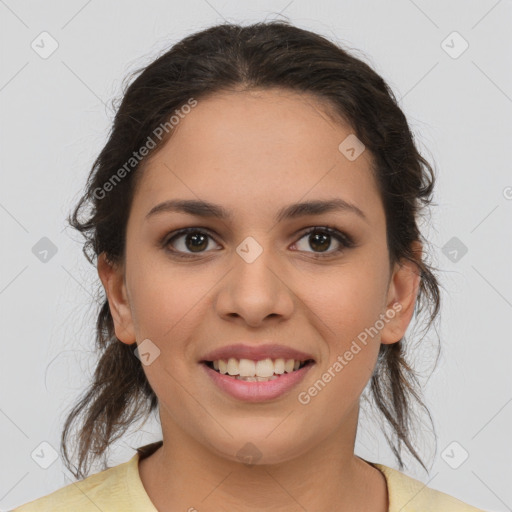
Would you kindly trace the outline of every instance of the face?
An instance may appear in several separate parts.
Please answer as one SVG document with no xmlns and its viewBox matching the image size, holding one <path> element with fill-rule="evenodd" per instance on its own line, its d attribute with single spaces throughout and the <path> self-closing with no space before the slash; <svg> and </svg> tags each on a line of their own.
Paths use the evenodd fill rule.
<svg viewBox="0 0 512 512">
<path fill-rule="evenodd" d="M 411 318 L 418 285 L 417 271 L 406 265 L 390 267 L 386 237 L 385 212 L 372 171 L 369 151 L 363 151 L 354 161 L 340 151 L 339 146 L 354 131 L 348 126 L 332 120 L 315 97 L 279 90 L 221 93 L 201 101 L 183 118 L 164 147 L 147 163 L 135 192 L 127 226 L 126 257 L 122 266 L 110 267 L 102 259 L 97 267 L 109 298 L 117 336 L 123 343 L 144 343 L 142 353 L 148 353 L 143 369 L 159 401 L 163 432 L 183 435 L 215 454 L 235 461 L 248 442 L 257 448 L 259 464 L 289 460 L 350 429 L 355 436 L 359 398 L 373 371 L 381 343 L 394 343 L 402 337 Z M 296 378 L 292 386 L 276 396 L 241 399 L 218 385 L 203 361 L 211 351 L 235 344 L 261 348 L 274 343 L 303 353 L 313 360 L 298 377 L 284 375 L 273 380 Z M 225 209 L 225 218 L 161 207 L 148 215 L 158 204 L 173 200 L 204 201 Z M 283 215 L 277 215 L 294 203 L 343 200 L 345 207 Z M 247 382 L 244 389 L 255 388 L 259 383 Z M 193 233 L 177 233 L 191 227 Z"/>
</svg>

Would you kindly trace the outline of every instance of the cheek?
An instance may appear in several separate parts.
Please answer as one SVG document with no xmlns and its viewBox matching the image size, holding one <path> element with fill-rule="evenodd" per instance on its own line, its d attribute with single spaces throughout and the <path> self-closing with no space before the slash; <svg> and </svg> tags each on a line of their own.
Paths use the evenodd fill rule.
<svg viewBox="0 0 512 512">
<path fill-rule="evenodd" d="M 329 411 L 332 423 L 340 422 L 346 412 L 358 401 L 374 370 L 380 347 L 380 331 L 376 326 L 381 313 L 386 290 L 386 281 L 379 266 L 370 267 L 366 261 L 359 265 L 347 266 L 336 274 L 336 279 L 331 275 L 326 281 L 324 287 L 315 288 L 310 295 L 308 305 L 320 320 L 313 320 L 325 343 L 326 357 L 321 363 L 319 378 L 312 383 L 312 387 L 301 389 L 302 394 L 301 404 L 309 403 L 310 411 Z M 322 283 L 315 279 L 317 285 Z"/>
<path fill-rule="evenodd" d="M 180 384 L 188 373 L 191 356 L 191 348 L 188 340 L 193 339 L 194 333 L 201 322 L 201 309 L 204 305 L 205 292 L 210 288 L 206 285 L 202 286 L 193 272 L 180 270 L 176 265 L 172 266 L 160 257 L 156 258 L 148 255 L 134 253 L 131 265 L 127 262 L 128 287 L 130 292 L 132 315 L 138 342 L 148 339 L 157 347 L 152 349 L 156 355 L 149 364 L 143 365 L 143 369 L 150 384 L 163 407 L 172 412 L 173 418 L 180 415 L 176 404 L 187 404 L 191 399 Z"/>
<path fill-rule="evenodd" d="M 201 300 L 204 299 L 210 286 L 202 280 L 198 280 L 197 274 L 189 270 L 181 270 L 178 266 L 166 263 L 164 258 L 146 258 L 142 255 L 134 255 L 132 267 L 128 274 L 130 278 L 129 286 L 132 308 L 132 313 L 138 335 L 163 341 L 182 339 L 188 326 L 198 325 L 196 316 L 201 308 Z"/>
<path fill-rule="evenodd" d="M 306 304 L 312 311 L 318 315 L 325 325 L 323 331 L 341 349 L 353 338 L 357 337 L 359 333 L 374 325 L 383 309 L 387 290 L 387 279 L 385 263 L 375 260 L 367 260 L 362 258 L 355 260 L 328 272 L 323 276 L 317 274 L 309 282 L 303 292 L 303 296 L 307 297 Z"/>
<path fill-rule="evenodd" d="M 335 272 L 331 271 L 319 279 L 318 275 L 310 282 L 307 305 L 322 321 L 314 320 L 317 329 L 325 341 L 326 358 L 322 362 L 320 379 L 314 383 L 314 388 L 300 390 L 305 392 L 304 401 L 309 400 L 318 411 L 329 410 L 333 403 L 338 404 L 338 414 L 334 414 L 332 420 L 339 421 L 346 410 L 357 401 L 373 372 L 380 348 L 380 330 L 375 327 L 381 313 L 385 302 L 387 287 L 386 260 L 382 261 L 378 258 L 369 259 L 362 256 L 339 267 Z"/>
</svg>

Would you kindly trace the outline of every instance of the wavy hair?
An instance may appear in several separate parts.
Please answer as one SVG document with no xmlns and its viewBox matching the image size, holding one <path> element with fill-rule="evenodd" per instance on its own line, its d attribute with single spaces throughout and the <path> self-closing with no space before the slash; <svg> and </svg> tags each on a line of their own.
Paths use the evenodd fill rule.
<svg viewBox="0 0 512 512">
<path fill-rule="evenodd" d="M 414 314 L 426 314 L 429 329 L 440 309 L 440 286 L 424 252 L 419 259 L 411 247 L 415 241 L 427 242 L 420 233 L 418 222 L 422 209 L 431 203 L 434 184 L 434 170 L 419 153 L 405 116 L 386 82 L 368 65 L 338 45 L 313 32 L 296 27 L 285 21 L 270 21 L 244 26 L 228 23 L 214 26 L 188 36 L 171 47 L 148 65 L 133 72 L 134 81 L 123 85 L 123 95 L 106 143 L 92 166 L 83 195 L 68 218 L 69 224 L 85 237 L 83 252 L 92 265 L 102 252 L 111 263 L 123 261 L 127 221 L 137 180 L 141 173 L 140 162 L 110 189 L 106 200 L 100 193 L 138 149 L 143 146 L 151 134 L 192 98 L 199 100 L 220 91 L 260 89 L 276 87 L 313 95 L 327 105 L 334 116 L 348 123 L 373 157 L 373 168 L 384 206 L 390 264 L 406 259 L 416 263 L 421 279 Z M 61 438 L 61 449 L 66 467 L 79 479 L 88 475 L 91 460 L 103 456 L 110 445 L 123 434 L 134 421 L 150 414 L 159 403 L 131 346 L 116 339 L 113 321 L 105 294 L 100 290 L 101 297 L 96 326 L 96 343 L 98 360 L 91 383 L 67 416 Z M 406 337 L 396 343 L 381 345 L 375 369 L 368 386 L 373 401 L 382 420 L 386 438 L 396 457 L 399 467 L 403 468 L 402 452 L 404 447 L 426 468 L 414 445 L 411 426 L 416 415 L 415 405 L 426 411 L 433 427 L 432 419 L 423 401 L 418 377 L 406 357 Z M 76 466 L 68 454 L 69 436 L 74 423 L 78 423 Z M 155 154 L 172 134 L 172 130 L 160 139 L 149 155 Z"/>
</svg>

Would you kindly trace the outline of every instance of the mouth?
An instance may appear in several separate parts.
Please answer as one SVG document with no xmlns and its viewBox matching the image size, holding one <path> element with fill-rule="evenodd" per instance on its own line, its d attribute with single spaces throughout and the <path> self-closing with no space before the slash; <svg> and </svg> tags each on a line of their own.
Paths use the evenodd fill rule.
<svg viewBox="0 0 512 512">
<path fill-rule="evenodd" d="M 289 359 L 269 359 L 255 360 L 230 358 L 217 360 L 202 360 L 200 365 L 204 370 L 208 379 L 219 391 L 237 400 L 254 403 L 270 401 L 288 395 L 305 377 L 312 367 L 317 363 L 312 359 L 301 360 Z"/>
<path fill-rule="evenodd" d="M 198 362 L 209 382 L 220 391 L 238 400 L 250 402 L 261 402 L 276 399 L 290 393 L 293 388 L 297 386 L 316 363 L 312 353 L 304 352 L 293 347 L 277 344 L 266 344 L 261 342 L 257 345 L 250 345 L 242 343 L 228 345 L 213 350 L 206 354 L 202 355 Z"/>
<path fill-rule="evenodd" d="M 236 359 L 232 357 L 228 359 L 202 360 L 200 365 L 204 370 L 209 381 L 224 394 L 228 395 L 237 400 L 248 402 L 267 402 L 288 395 L 305 377 L 309 371 L 315 364 L 314 359 L 285 359 L 281 358 L 273 359 L 268 358 L 259 360 L 243 359 Z"/>
<path fill-rule="evenodd" d="M 230 358 L 211 361 L 204 360 L 200 362 L 210 369 L 222 375 L 246 382 L 264 382 L 278 379 L 287 374 L 291 374 L 300 370 L 307 366 L 311 366 L 316 362 L 312 359 L 302 360 L 281 358 L 273 359 L 269 358 L 257 360 Z"/>
</svg>

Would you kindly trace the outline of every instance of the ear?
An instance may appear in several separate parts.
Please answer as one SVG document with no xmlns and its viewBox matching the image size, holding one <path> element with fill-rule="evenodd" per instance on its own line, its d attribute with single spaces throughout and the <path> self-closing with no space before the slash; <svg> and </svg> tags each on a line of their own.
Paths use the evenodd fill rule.
<svg viewBox="0 0 512 512">
<path fill-rule="evenodd" d="M 110 262 L 107 258 L 104 252 L 98 256 L 97 269 L 100 279 L 107 295 L 110 311 L 113 319 L 116 337 L 124 343 L 129 344 L 135 343 L 136 339 L 134 326 L 124 278 L 124 268 L 120 265 Z"/>
<path fill-rule="evenodd" d="M 387 320 L 384 327 L 381 331 L 381 343 L 386 344 L 390 344 L 398 342 L 404 335 L 411 320 L 414 312 L 417 295 L 421 281 L 420 270 L 417 264 L 403 258 L 401 261 L 396 263 L 389 282 L 385 314 Z M 421 261 L 422 249 L 422 245 L 419 241 L 415 241 L 411 246 L 415 261 Z"/>
</svg>

